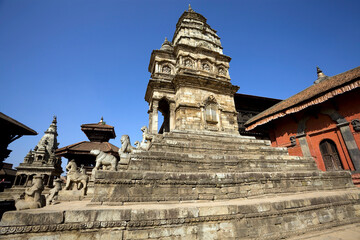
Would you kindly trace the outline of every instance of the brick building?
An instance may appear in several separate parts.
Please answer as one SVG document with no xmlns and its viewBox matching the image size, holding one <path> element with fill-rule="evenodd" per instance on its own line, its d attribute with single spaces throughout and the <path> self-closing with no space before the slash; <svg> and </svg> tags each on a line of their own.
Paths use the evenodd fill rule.
<svg viewBox="0 0 360 240">
<path fill-rule="evenodd" d="M 246 130 L 257 130 L 264 129 L 269 131 L 271 141 L 273 146 L 287 147 L 290 155 L 299 156 L 312 156 L 316 162 L 319 169 L 325 171 L 348 170 L 352 171 L 354 183 L 360 184 L 359 180 L 360 162 L 360 76 L 360 67 L 358 67 L 332 77 L 325 76 L 318 67 L 318 78 L 313 85 L 266 110 L 255 116 L 246 122 Z"/>
</svg>

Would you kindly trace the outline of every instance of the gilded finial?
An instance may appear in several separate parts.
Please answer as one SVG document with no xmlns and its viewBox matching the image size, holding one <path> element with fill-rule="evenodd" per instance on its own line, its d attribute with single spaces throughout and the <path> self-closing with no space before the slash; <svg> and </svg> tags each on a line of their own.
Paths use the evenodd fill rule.
<svg viewBox="0 0 360 240">
<path fill-rule="evenodd" d="M 98 123 L 103 123 L 103 117 L 102 115 L 100 122 Z"/>
<path fill-rule="evenodd" d="M 326 76 L 321 69 L 317 66 L 316 69 L 317 67 L 317 74 L 318 78 L 326 77 Z"/>
<path fill-rule="evenodd" d="M 317 66 L 316 68 L 317 70 L 317 77 L 318 77 L 316 81 L 314 83 L 316 84 L 328 78 L 329 77 L 325 75 L 321 69 Z"/>
<path fill-rule="evenodd" d="M 189 5 L 188 12 L 194 12 L 193 8 L 192 10 L 190 3 Z"/>
<path fill-rule="evenodd" d="M 57 122 L 57 116 L 55 115 L 54 114 L 52 123 L 56 124 Z"/>
</svg>

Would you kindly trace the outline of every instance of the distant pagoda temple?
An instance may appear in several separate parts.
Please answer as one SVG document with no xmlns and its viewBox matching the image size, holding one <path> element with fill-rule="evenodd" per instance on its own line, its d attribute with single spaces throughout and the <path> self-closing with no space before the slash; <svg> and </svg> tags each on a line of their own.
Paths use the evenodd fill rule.
<svg viewBox="0 0 360 240">
<path fill-rule="evenodd" d="M 83 167 L 86 171 L 86 173 L 91 174 L 91 170 L 95 165 L 95 156 L 90 154 L 91 149 L 97 149 L 110 154 L 118 158 L 119 157 L 118 152 L 119 148 L 109 143 L 109 139 L 114 139 L 116 136 L 115 131 L 113 126 L 107 125 L 104 121 L 102 117 L 99 123 L 83 124 L 81 125 L 81 129 L 86 135 L 90 141 L 84 141 L 69 145 L 56 150 L 56 156 L 60 157 L 64 157 L 70 160 L 74 159 L 78 167 Z"/>
<path fill-rule="evenodd" d="M 59 144 L 57 141 L 57 120 L 55 116 L 54 117 L 52 123 L 46 131 L 44 135 L 32 151 L 31 149 L 25 157 L 23 162 L 17 168 L 17 173 L 15 179 L 14 186 L 19 187 L 24 187 L 31 186 L 32 182 L 33 176 L 38 175 L 43 176 L 43 181 L 45 186 L 49 187 L 53 187 L 53 181 L 55 178 L 59 178 L 62 172 L 61 163 L 61 158 L 55 155 L 55 151 Z"/>
</svg>

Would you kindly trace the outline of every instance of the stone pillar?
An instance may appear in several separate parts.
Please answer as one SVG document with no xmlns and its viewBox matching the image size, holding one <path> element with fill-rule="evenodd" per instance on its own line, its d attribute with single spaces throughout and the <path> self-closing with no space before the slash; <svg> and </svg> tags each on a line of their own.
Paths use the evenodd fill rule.
<svg viewBox="0 0 360 240">
<path fill-rule="evenodd" d="M 311 154 L 306 138 L 306 134 L 305 131 L 306 127 L 306 123 L 310 117 L 308 116 L 306 116 L 299 121 L 298 126 L 296 138 L 300 139 L 299 140 L 300 146 L 304 157 L 312 157 Z"/>
<path fill-rule="evenodd" d="M 17 174 L 13 183 L 13 186 L 15 186 L 18 178 L 18 176 Z"/>
<path fill-rule="evenodd" d="M 172 102 L 170 104 L 170 125 L 169 123 L 170 130 L 168 131 L 171 131 L 175 129 L 175 104 L 176 103 Z"/>
<path fill-rule="evenodd" d="M 46 186 L 50 187 L 48 186 L 50 186 L 51 178 L 53 176 L 49 175 L 48 176 L 48 180 L 46 184 Z"/>
<path fill-rule="evenodd" d="M 151 133 L 152 130 L 152 111 L 150 110 L 148 110 L 149 118 L 149 127 L 148 128 Z"/>
<path fill-rule="evenodd" d="M 302 152 L 304 157 L 311 157 L 311 153 L 306 139 L 306 134 L 304 133 L 300 134 L 297 134 L 296 138 L 298 138 Z"/>
<path fill-rule="evenodd" d="M 29 174 L 28 176 L 27 174 L 25 184 L 23 185 L 27 186 L 29 178 Z"/>
<path fill-rule="evenodd" d="M 339 128 L 344 141 L 354 166 L 356 172 L 360 172 L 360 151 L 356 143 L 353 135 L 350 129 L 349 124 L 348 122 L 338 123 L 337 125 Z"/>
<path fill-rule="evenodd" d="M 152 120 L 151 133 L 153 134 L 157 134 L 158 132 L 158 105 L 159 101 L 157 100 L 153 100 L 152 105 L 152 112 L 151 116 Z"/>
</svg>

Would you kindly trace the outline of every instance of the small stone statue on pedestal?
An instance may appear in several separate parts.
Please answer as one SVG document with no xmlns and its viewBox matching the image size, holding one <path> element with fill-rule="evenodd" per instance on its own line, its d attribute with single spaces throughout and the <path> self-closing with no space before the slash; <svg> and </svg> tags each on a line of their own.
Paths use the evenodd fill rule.
<svg viewBox="0 0 360 240">
<path fill-rule="evenodd" d="M 55 183 L 54 189 L 53 187 L 49 192 L 49 193 L 46 197 L 46 205 L 50 205 L 55 203 L 54 202 L 57 198 L 59 192 L 62 188 L 61 186 L 62 180 L 58 179 L 57 179 L 54 181 Z"/>
<path fill-rule="evenodd" d="M 26 189 L 24 193 L 25 194 L 24 199 L 20 199 L 16 202 L 15 206 L 17 210 L 32 209 L 40 208 L 44 206 L 43 201 L 43 197 L 41 194 L 44 189 L 43 181 L 41 176 L 37 175 L 33 177 L 33 182 L 32 186 Z"/>
<path fill-rule="evenodd" d="M 89 178 L 86 174 L 79 171 L 77 167 L 77 165 L 74 160 L 71 160 L 66 167 L 67 172 L 68 170 L 67 176 L 66 185 L 64 190 L 73 190 L 82 191 L 82 196 L 86 195 L 87 186 Z"/>
</svg>

